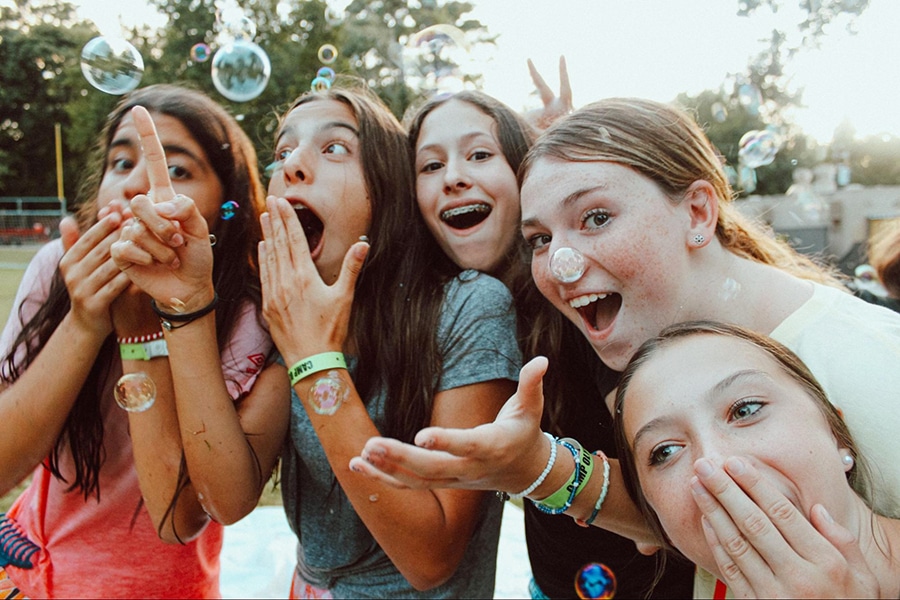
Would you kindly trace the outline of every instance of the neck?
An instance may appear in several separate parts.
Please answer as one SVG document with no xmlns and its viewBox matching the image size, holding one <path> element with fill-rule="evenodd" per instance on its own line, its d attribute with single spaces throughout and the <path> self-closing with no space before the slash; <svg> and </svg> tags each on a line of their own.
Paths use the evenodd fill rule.
<svg viewBox="0 0 900 600">
<path fill-rule="evenodd" d="M 862 516 L 856 535 L 865 560 L 870 569 L 878 581 L 881 598 L 900 598 L 900 520 L 890 518 L 875 514 L 863 504 L 861 511 Z"/>
</svg>

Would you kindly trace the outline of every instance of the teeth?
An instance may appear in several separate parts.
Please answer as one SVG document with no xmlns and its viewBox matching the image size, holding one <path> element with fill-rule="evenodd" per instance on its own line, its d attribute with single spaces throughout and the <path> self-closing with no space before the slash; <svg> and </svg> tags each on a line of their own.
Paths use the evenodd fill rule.
<svg viewBox="0 0 900 600">
<path fill-rule="evenodd" d="M 608 295 L 607 293 L 597 294 L 592 294 L 594 293 L 574 298 L 569 301 L 570 306 L 576 309 L 587 305 L 598 300 L 605 299 Z"/>
<path fill-rule="evenodd" d="M 441 218 L 445 220 L 451 218 L 473 212 L 490 212 L 490 207 L 485 204 L 474 204 L 470 205 L 461 206 L 443 211 L 441 214 Z"/>
</svg>

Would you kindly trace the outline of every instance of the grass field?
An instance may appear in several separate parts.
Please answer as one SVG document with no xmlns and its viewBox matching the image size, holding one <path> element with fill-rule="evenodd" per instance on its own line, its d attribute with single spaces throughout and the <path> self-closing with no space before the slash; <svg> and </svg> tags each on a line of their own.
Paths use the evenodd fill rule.
<svg viewBox="0 0 900 600">
<path fill-rule="evenodd" d="M 18 287 L 27 264 L 41 246 L 0 246 L 0 316 L 4 325 L 12 308 Z M 260 505 L 281 505 L 280 489 L 274 489 L 271 483 L 266 486 L 260 501 Z M 27 484 L 27 481 L 0 498 L 0 513 L 5 512 Z"/>
</svg>

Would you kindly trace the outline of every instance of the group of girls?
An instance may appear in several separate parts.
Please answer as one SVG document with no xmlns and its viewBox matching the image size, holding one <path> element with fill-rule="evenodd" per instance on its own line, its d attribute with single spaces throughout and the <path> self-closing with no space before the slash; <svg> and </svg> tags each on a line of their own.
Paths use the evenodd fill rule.
<svg viewBox="0 0 900 600">
<path fill-rule="evenodd" d="M 86 188 L 79 219 L 61 224 L 61 239 L 42 248 L 27 271 L 5 331 L 0 416 L 9 433 L 0 444 L 0 492 L 32 474 L 31 483 L 0 523 L 0 595 L 217 597 L 222 527 L 250 513 L 280 459 L 285 515 L 299 542 L 291 597 L 490 597 L 493 589 L 502 504 L 492 490 L 527 496 L 526 524 L 535 598 L 570 596 L 580 566 L 601 561 L 616 572 L 620 594 L 688 595 L 721 578 L 739 595 L 766 595 L 759 563 L 798 555 L 811 564 L 809 580 L 840 561 L 816 561 L 824 546 L 845 559 L 841 592 L 898 594 L 895 561 L 888 550 L 881 561 L 862 541 L 893 542 L 896 522 L 885 518 L 866 536 L 868 506 L 849 493 L 833 499 L 740 445 L 713 454 L 689 423 L 648 450 L 646 444 L 688 408 L 683 394 L 648 414 L 646 365 L 663 372 L 668 348 L 688 341 L 660 342 L 659 355 L 628 366 L 639 345 L 673 323 L 694 319 L 726 321 L 780 340 L 804 359 L 858 440 L 835 435 L 836 459 L 873 457 L 866 498 L 881 515 L 900 517 L 898 454 L 890 392 L 899 388 L 900 316 L 853 299 L 828 274 L 740 218 L 717 156 L 697 125 L 672 107 L 639 100 L 604 100 L 562 118 L 538 138 L 516 113 L 485 95 L 469 92 L 432 101 L 409 118 L 409 135 L 372 92 L 347 86 L 303 95 L 284 114 L 277 129 L 265 202 L 250 144 L 231 117 L 204 95 L 168 85 L 135 91 L 111 113 L 101 140 L 96 180 Z M 122 411 L 112 391 L 122 373 L 147 373 L 157 387 L 154 405 L 140 413 Z M 763 559 L 730 556 L 742 515 L 755 510 L 773 521 L 763 540 L 744 534 Z M 731 402 L 726 424 L 737 431 L 774 411 L 764 390 Z M 575 436 L 597 457 L 591 476 L 575 477 L 568 451 Z M 658 578 L 655 558 L 640 556 L 632 539 L 645 551 L 670 544 L 692 562 L 671 560 Z M 773 505 L 787 498 L 807 528 L 786 529 Z M 547 499 L 568 485 L 574 490 L 561 511 L 590 526 L 548 513 Z M 618 392 L 616 420 L 604 403 L 625 367 L 638 370 Z M 698 368 L 705 374 L 732 355 L 714 347 Z M 687 471 L 665 483 L 662 475 L 686 448 Z M 679 380 L 692 369 L 677 363 L 664 381 Z M 689 499 L 678 513 L 661 493 Z M 811 466 L 834 471 L 823 450 Z M 836 338 L 847 353 L 836 357 L 827 350 Z M 810 452 L 800 434 L 791 453 Z M 770 544 L 773 530 L 788 542 Z M 767 573 L 779 586 L 793 581 Z M 613 428 L 626 445 L 613 446 Z"/>
</svg>

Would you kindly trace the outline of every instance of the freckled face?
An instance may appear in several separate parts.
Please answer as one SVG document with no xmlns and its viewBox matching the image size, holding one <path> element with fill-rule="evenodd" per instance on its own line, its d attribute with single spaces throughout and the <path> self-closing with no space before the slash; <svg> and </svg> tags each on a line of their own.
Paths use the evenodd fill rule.
<svg viewBox="0 0 900 600">
<path fill-rule="evenodd" d="M 496 133 L 498 127 L 492 118 L 468 102 L 449 100 L 432 111 L 424 120 L 416 144 L 416 185 L 419 208 L 429 229 L 444 251 L 457 265 L 498 275 L 497 270 L 503 267 L 502 261 L 517 239 L 520 213 L 518 188 L 515 174 L 506 160 Z"/>
<path fill-rule="evenodd" d="M 720 466 L 730 456 L 743 456 L 777 487 L 807 518 L 814 503 L 823 503 L 838 522 L 844 523 L 851 512 L 853 492 L 847 482 L 838 444 L 824 417 L 804 388 L 786 373 L 771 356 L 746 341 L 715 335 L 697 335 L 669 342 L 640 368 L 627 389 L 622 417 L 626 438 L 633 452 L 640 486 L 673 544 L 693 562 L 716 574 L 716 565 L 703 534 L 699 511 L 689 488 L 695 461 L 704 456 Z"/>
<path fill-rule="evenodd" d="M 205 150 L 197 143 L 183 124 L 174 117 L 157 113 L 151 113 L 159 138 L 164 149 L 170 177 L 175 191 L 192 198 L 212 229 L 223 200 L 223 186 L 208 160 Z M 131 113 L 129 111 L 119 123 L 108 151 L 97 200 L 98 208 L 102 208 L 114 200 L 130 201 L 136 195 L 149 193 L 149 185 L 145 161 Z"/>
<path fill-rule="evenodd" d="M 287 199 L 294 207 L 306 234 L 312 257 L 323 280 L 329 284 L 337 280 L 343 259 L 351 245 L 368 232 L 371 222 L 371 206 L 362 167 L 358 121 L 350 108 L 344 103 L 334 100 L 313 100 L 294 108 L 284 120 L 275 145 L 275 161 L 271 166 L 271 178 L 268 189 L 269 194 Z"/>
<path fill-rule="evenodd" d="M 580 327 L 603 361 L 613 369 L 622 370 L 641 343 L 667 326 L 688 316 L 683 309 L 686 286 L 690 286 L 686 240 L 691 218 L 685 203 L 675 206 L 653 181 L 622 165 L 610 162 L 570 162 L 552 158 L 541 158 L 534 163 L 521 189 L 522 233 L 533 251 L 532 274 L 538 287 L 554 306 Z M 575 283 L 562 283 L 554 277 L 549 267 L 551 255 L 562 246 L 576 249 L 584 255 L 587 265 L 584 275 Z"/>
</svg>

